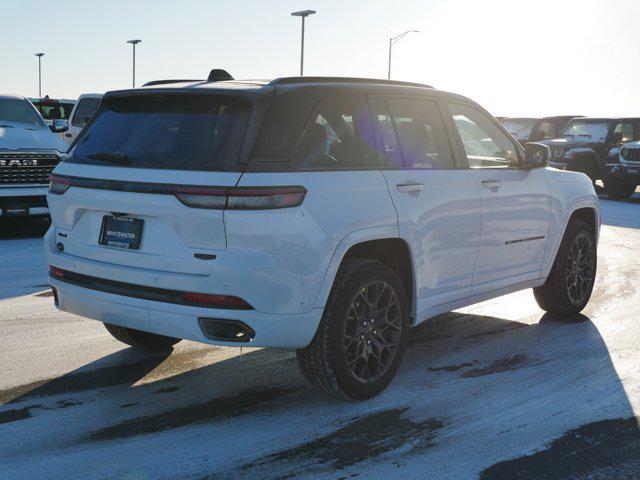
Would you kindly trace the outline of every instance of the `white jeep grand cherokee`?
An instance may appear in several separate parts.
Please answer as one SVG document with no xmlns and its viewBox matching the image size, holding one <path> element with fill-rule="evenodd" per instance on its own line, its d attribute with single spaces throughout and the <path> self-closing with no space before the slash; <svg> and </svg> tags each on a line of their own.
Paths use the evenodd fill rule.
<svg viewBox="0 0 640 480">
<path fill-rule="evenodd" d="M 53 222 L 45 241 L 57 308 L 103 322 L 114 337 L 130 345 L 165 350 L 183 338 L 216 345 L 296 348 L 301 371 L 316 386 L 341 398 L 366 399 L 382 391 L 396 375 L 411 327 L 441 313 L 529 287 L 542 309 L 567 317 L 580 311 L 590 298 L 596 272 L 596 246 L 600 222 L 597 197 L 591 182 L 585 174 L 545 168 L 550 154 L 545 145 L 528 144 L 525 152 L 491 115 L 469 99 L 419 84 L 366 79 L 306 77 L 261 82 L 228 80 L 161 84 L 106 94 L 97 113 L 52 176 L 48 198 Z"/>
</svg>

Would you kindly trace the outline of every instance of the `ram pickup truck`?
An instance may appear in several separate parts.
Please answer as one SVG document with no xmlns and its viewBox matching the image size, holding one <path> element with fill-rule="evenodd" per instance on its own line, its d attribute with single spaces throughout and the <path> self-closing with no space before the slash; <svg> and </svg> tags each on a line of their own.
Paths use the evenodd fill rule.
<svg viewBox="0 0 640 480">
<path fill-rule="evenodd" d="M 12 95 L 0 95 L 0 217 L 34 215 L 48 215 L 46 196 L 50 173 L 58 163 L 68 146 L 54 133 L 63 133 L 66 127 L 63 121 L 54 120 L 51 127 L 47 126 L 39 113 L 30 101 L 23 97 Z"/>
</svg>

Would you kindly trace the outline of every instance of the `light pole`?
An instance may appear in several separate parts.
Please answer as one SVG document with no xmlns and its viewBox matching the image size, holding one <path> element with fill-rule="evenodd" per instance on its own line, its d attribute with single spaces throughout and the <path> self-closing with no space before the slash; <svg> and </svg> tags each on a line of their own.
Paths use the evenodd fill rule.
<svg viewBox="0 0 640 480">
<path fill-rule="evenodd" d="M 136 45 L 142 41 L 143 40 L 137 39 L 131 39 L 133 40 L 128 40 L 127 43 L 132 44 L 133 48 L 133 70 L 132 87 L 135 88 L 135 73 L 136 53 L 135 55 L 136 49 Z"/>
<path fill-rule="evenodd" d="M 38 57 L 38 73 L 39 93 L 39 98 L 42 98 L 41 91 L 41 58 L 46 54 L 42 53 L 33 54 Z"/>
<path fill-rule="evenodd" d="M 303 76 L 304 60 L 304 49 L 305 27 L 305 18 L 316 13 L 316 10 L 304 10 L 302 11 L 292 12 L 291 15 L 294 16 L 301 17 L 301 48 L 300 71 L 300 76 Z"/>
<path fill-rule="evenodd" d="M 416 33 L 420 31 L 418 30 L 408 30 L 394 37 L 389 38 L 389 42 L 388 63 L 388 79 L 391 79 L 391 68 L 392 50 L 392 46 L 403 37 L 410 33 Z"/>
</svg>

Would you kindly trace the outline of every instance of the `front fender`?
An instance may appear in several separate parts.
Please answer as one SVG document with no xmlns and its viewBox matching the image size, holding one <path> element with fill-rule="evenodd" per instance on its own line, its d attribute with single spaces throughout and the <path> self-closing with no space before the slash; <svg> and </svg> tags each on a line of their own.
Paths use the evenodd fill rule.
<svg viewBox="0 0 640 480">
<path fill-rule="evenodd" d="M 320 289 L 316 298 L 315 305 L 316 308 L 322 308 L 325 306 L 336 276 L 341 263 L 348 250 L 355 245 L 361 243 L 368 241 L 392 238 L 399 238 L 398 226 L 380 226 L 367 228 L 354 231 L 344 237 L 339 243 L 335 249 L 324 277 Z"/>
</svg>

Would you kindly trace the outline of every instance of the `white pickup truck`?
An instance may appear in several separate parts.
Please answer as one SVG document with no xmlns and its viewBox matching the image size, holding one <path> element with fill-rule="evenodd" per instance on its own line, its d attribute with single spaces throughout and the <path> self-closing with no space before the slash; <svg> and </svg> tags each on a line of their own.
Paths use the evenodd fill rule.
<svg viewBox="0 0 640 480">
<path fill-rule="evenodd" d="M 56 133 L 63 133 L 66 128 L 66 121 L 54 120 L 51 126 L 47 126 L 41 116 L 31 102 L 24 97 L 12 95 L 0 95 L 0 217 L 9 216 L 42 215 L 48 214 L 46 196 L 50 173 L 68 147 Z"/>
</svg>

